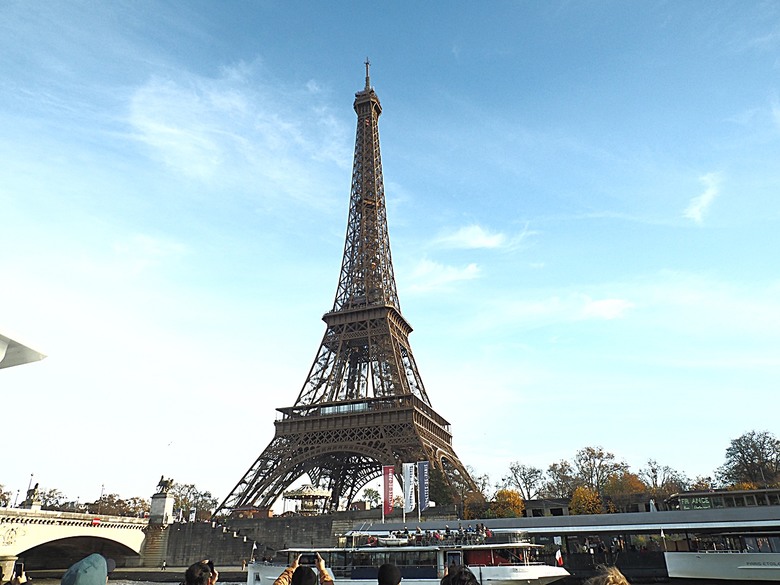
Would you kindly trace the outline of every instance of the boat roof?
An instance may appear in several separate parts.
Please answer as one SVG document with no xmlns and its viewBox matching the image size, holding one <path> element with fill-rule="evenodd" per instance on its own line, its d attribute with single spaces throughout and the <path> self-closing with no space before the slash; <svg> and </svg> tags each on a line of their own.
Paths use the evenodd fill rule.
<svg viewBox="0 0 780 585">
<path fill-rule="evenodd" d="M 416 545 L 409 544 L 405 545 L 385 546 L 381 545 L 369 546 L 365 545 L 361 546 L 331 547 L 320 548 L 314 547 L 293 547 L 284 549 L 278 552 L 290 553 L 345 552 L 367 552 L 371 553 L 378 552 L 423 551 L 456 550 L 474 550 L 520 548 L 543 548 L 543 546 L 524 541 L 522 542 L 486 543 L 478 544 L 447 544 L 443 543 L 432 545 Z"/>
<path fill-rule="evenodd" d="M 636 534 L 659 533 L 662 529 L 667 532 L 711 532 L 741 530 L 748 531 L 777 530 L 780 526 L 780 505 L 715 509 L 644 512 L 586 515 L 572 515 L 544 517 L 488 519 L 469 521 L 482 523 L 495 534 L 523 531 L 530 536 L 547 535 L 570 535 L 603 533 Z M 443 530 L 444 521 L 426 521 L 418 524 L 422 530 Z M 387 523 L 382 525 L 383 531 L 403 531 L 405 523 Z M 370 527 L 361 527 L 362 531 L 372 531 L 377 525 Z"/>
</svg>

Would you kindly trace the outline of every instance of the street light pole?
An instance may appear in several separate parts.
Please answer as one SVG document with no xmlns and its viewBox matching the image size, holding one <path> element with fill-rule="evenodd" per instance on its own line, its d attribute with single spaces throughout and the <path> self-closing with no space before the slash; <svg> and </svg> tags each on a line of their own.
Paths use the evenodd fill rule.
<svg viewBox="0 0 780 585">
<path fill-rule="evenodd" d="M 105 487 L 103 483 L 101 486 L 101 491 L 100 498 L 98 504 L 98 514 L 102 513 L 101 512 L 102 500 L 104 493 L 104 491 Z"/>
</svg>

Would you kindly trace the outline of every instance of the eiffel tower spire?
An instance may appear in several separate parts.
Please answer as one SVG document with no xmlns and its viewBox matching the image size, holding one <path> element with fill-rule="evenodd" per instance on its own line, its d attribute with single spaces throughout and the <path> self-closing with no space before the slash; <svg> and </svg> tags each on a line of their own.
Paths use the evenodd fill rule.
<svg viewBox="0 0 780 585">
<path fill-rule="evenodd" d="M 279 408 L 283 416 L 276 423 L 275 437 L 216 512 L 252 506 L 270 507 L 290 485 L 304 475 L 331 492 L 329 507 L 336 510 L 340 503 L 350 504 L 364 484 L 381 476 L 382 465 L 396 465 L 396 476 L 400 479 L 401 463 L 426 460 L 443 473 L 447 481 L 471 492 L 477 488 L 452 448 L 449 423 L 432 409 L 408 341 L 412 328 L 401 314 L 390 251 L 378 127 L 382 106 L 370 82 L 370 62 L 366 60 L 366 88 L 356 93 L 353 106 L 358 117 L 346 238 L 337 291 L 332 309 L 322 317 L 327 328 L 313 364 L 293 407 Z"/>
</svg>

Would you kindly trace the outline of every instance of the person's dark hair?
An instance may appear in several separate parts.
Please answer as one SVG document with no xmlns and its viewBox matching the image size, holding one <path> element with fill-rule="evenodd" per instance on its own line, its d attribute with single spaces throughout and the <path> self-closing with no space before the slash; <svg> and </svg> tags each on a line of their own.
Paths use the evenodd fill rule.
<svg viewBox="0 0 780 585">
<path fill-rule="evenodd" d="M 387 563 L 380 566 L 378 570 L 378 585 L 398 585 L 401 580 L 401 573 L 397 566 L 391 563 Z"/>
<path fill-rule="evenodd" d="M 453 571 L 448 571 L 449 585 L 478 585 L 478 581 L 475 576 L 468 567 L 463 566 L 459 566 Z"/>
<path fill-rule="evenodd" d="M 213 562 L 209 560 L 204 560 L 193 564 L 186 570 L 184 585 L 207 585 L 215 571 Z"/>
<path fill-rule="evenodd" d="M 311 567 L 299 566 L 294 570 L 291 580 L 291 585 L 317 585 L 317 576 Z"/>
</svg>

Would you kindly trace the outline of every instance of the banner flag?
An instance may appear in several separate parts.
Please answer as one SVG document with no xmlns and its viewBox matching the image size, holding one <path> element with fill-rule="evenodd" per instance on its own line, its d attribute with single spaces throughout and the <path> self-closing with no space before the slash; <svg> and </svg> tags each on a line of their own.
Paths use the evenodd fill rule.
<svg viewBox="0 0 780 585">
<path fill-rule="evenodd" d="M 415 463 L 402 463 L 403 473 L 403 479 L 404 483 L 403 487 L 404 495 L 404 513 L 408 513 L 415 509 L 415 504 Z"/>
<path fill-rule="evenodd" d="M 383 466 L 383 515 L 391 513 L 393 509 L 393 488 L 394 466 L 390 465 L 391 466 Z"/>
<path fill-rule="evenodd" d="M 422 511 L 428 508 L 429 502 L 429 461 L 420 461 L 417 463 L 418 469 L 417 475 L 418 477 L 419 505 L 419 510 Z"/>
</svg>

